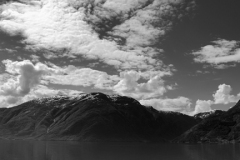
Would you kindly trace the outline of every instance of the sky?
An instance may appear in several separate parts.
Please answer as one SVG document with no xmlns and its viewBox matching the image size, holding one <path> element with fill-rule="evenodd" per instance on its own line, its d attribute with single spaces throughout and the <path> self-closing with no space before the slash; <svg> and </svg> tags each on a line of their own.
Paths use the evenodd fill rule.
<svg viewBox="0 0 240 160">
<path fill-rule="evenodd" d="M 240 12 L 239 8 L 240 4 L 239 0 L 60 0 L 2 0 L 0 6 L 0 107 L 12 107 L 32 99 L 60 95 L 74 96 L 81 93 L 100 92 L 132 97 L 138 100 L 141 104 L 153 107 L 158 110 L 182 112 L 189 115 L 218 109 L 227 110 L 235 104 L 240 98 L 239 74 L 240 50 Z"/>
</svg>

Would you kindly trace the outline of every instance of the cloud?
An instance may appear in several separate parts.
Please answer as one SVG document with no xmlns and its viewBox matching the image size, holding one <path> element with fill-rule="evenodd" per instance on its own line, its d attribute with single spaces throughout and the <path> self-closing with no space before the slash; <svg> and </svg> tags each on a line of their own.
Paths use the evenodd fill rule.
<svg viewBox="0 0 240 160">
<path fill-rule="evenodd" d="M 140 102 L 142 105 L 151 106 L 157 110 L 170 111 L 180 112 L 189 115 L 194 115 L 201 112 L 208 112 L 212 110 L 211 107 L 212 104 L 214 104 L 214 102 L 210 100 L 197 100 L 194 108 L 190 107 L 192 106 L 191 100 L 189 98 L 183 97 L 180 97 L 176 98 L 172 98 L 174 99 L 168 98 L 164 98 L 144 100 L 140 100 Z"/>
<path fill-rule="evenodd" d="M 79 93 L 79 91 L 69 90 L 61 90 L 63 91 L 51 89 L 43 85 L 47 82 L 42 80 L 45 75 L 52 74 L 52 75 L 56 74 L 59 74 L 60 71 L 55 68 L 48 67 L 47 65 L 40 63 L 35 64 L 35 66 L 30 60 L 18 61 L 4 60 L 2 61 L 5 66 L 6 72 L 9 72 L 7 73 L 1 74 L 0 79 L 1 83 L 0 92 L 0 107 L 7 107 L 19 104 L 35 98 L 38 98 L 46 96 L 61 95 L 71 95 L 75 93 Z"/>
<path fill-rule="evenodd" d="M 236 95 L 231 95 L 231 93 L 232 89 L 230 85 L 222 84 L 218 86 L 218 90 L 213 94 L 214 99 L 214 103 L 217 104 L 226 104 L 233 103 L 237 102 L 240 98 L 240 93 L 235 96 Z"/>
<path fill-rule="evenodd" d="M 196 103 L 195 110 L 191 113 L 189 114 L 192 115 L 203 112 L 208 112 L 212 110 L 211 107 L 211 106 L 214 102 L 210 100 L 197 100 Z"/>
<path fill-rule="evenodd" d="M 55 66 L 55 69 L 61 73 L 52 75 L 50 74 L 43 77 L 44 80 L 53 84 L 66 85 L 70 85 L 86 87 L 92 87 L 98 89 L 109 90 L 121 95 L 130 96 L 137 99 L 148 98 L 152 98 L 163 95 L 167 90 L 171 90 L 172 86 L 165 85 L 162 77 L 168 75 L 172 74 L 169 72 L 161 72 L 157 71 L 157 72 L 152 71 L 146 72 L 137 72 L 132 70 L 130 71 L 120 72 L 120 76 L 116 75 L 110 75 L 105 72 L 101 71 L 94 70 L 89 68 L 80 68 L 71 65 L 62 68 Z M 142 83 L 138 83 L 141 79 Z"/>
<path fill-rule="evenodd" d="M 189 98 L 183 97 L 179 97 L 177 98 L 160 98 L 156 99 L 140 100 L 139 102 L 143 105 L 147 106 L 151 106 L 157 110 L 168 111 L 180 112 L 191 116 L 197 114 L 197 113 L 213 111 L 212 110 L 211 106 L 215 103 L 213 101 L 209 100 L 197 100 L 194 108 L 190 107 L 192 106 L 191 100 Z"/>
<path fill-rule="evenodd" d="M 172 64 L 165 64 L 159 57 L 164 51 L 157 46 L 168 32 L 172 29 L 173 24 L 189 13 L 191 9 L 195 6 L 194 1 L 182 0 L 103 0 L 63 0 L 59 1 L 53 0 L 40 0 L 36 1 L 19 1 L 15 2 L 11 1 L 0 6 L 0 30 L 12 36 L 22 36 L 21 42 L 25 49 L 34 53 L 30 58 L 39 65 L 41 59 L 53 60 L 60 58 L 65 58 L 66 63 L 79 60 L 90 60 L 96 63 L 105 63 L 107 66 L 115 71 L 114 75 L 107 74 L 108 68 L 103 71 L 87 68 L 83 68 L 72 66 L 45 66 L 53 71 L 45 73 L 32 69 L 28 78 L 25 72 L 21 73 L 10 73 L 20 76 L 16 79 L 10 79 L 8 84 L 3 85 L 13 94 L 16 87 L 18 90 L 17 95 L 20 95 L 20 89 L 23 95 L 29 94 L 33 87 L 43 83 L 48 84 L 69 85 L 108 90 L 123 95 L 131 96 L 138 99 L 142 99 L 155 98 L 163 95 L 168 90 L 172 89 L 172 85 L 166 85 L 163 76 L 172 75 L 175 70 Z M 37 67 L 33 65 L 32 68 Z"/>
<path fill-rule="evenodd" d="M 151 106 L 158 110 L 176 111 L 181 112 L 190 115 L 192 115 L 203 112 L 207 112 L 212 111 L 211 105 L 222 104 L 224 104 L 235 103 L 239 101 L 240 97 L 240 92 L 236 95 L 232 95 L 231 93 L 232 89 L 230 85 L 222 84 L 218 86 L 218 90 L 213 94 L 213 100 L 197 100 L 194 109 L 191 109 L 191 100 L 185 97 L 180 97 L 173 99 L 167 98 L 163 98 L 144 100 L 140 100 L 140 103 L 144 105 Z"/>
<path fill-rule="evenodd" d="M 145 99 L 158 97 L 163 95 L 167 90 L 172 89 L 172 87 L 164 84 L 164 81 L 159 74 L 149 79 L 147 82 L 143 83 L 138 83 L 141 77 L 141 73 L 139 72 L 133 71 L 129 71 L 127 72 L 122 72 L 120 75 L 120 76 L 122 78 L 113 88 L 116 93 L 126 96 L 130 96 L 137 99 Z"/>
<path fill-rule="evenodd" d="M 7 73 L 2 73 L 4 74 L 0 74 L 0 85 L 1 85 L 7 82 L 8 80 L 9 79 L 13 77 L 11 75 Z"/>
<path fill-rule="evenodd" d="M 120 76 L 116 75 L 109 75 L 105 72 L 95 70 L 88 68 L 84 68 L 76 67 L 71 65 L 62 67 L 57 66 L 51 63 L 44 64 L 40 62 L 34 64 L 28 60 L 19 61 L 3 60 L 2 62 L 5 66 L 5 70 L 7 73 L 1 75 L 0 99 L 3 107 L 16 105 L 29 100 L 36 98 L 58 95 L 71 95 L 75 93 L 79 93 L 81 91 L 69 90 L 61 90 L 53 89 L 49 88 L 50 84 L 58 84 L 63 86 L 68 85 L 78 86 L 85 87 L 93 87 L 96 89 L 101 89 L 108 90 L 113 93 L 114 92 L 119 94 L 133 97 L 139 99 L 146 99 L 158 97 L 163 95 L 167 90 L 171 90 L 172 86 L 165 85 L 164 80 L 161 78 L 167 75 L 171 75 L 171 72 L 161 72 L 161 73 L 153 71 L 147 72 L 126 71 L 120 73 Z M 170 104 L 170 102 L 165 102 L 165 104 Z M 155 75 L 152 77 L 150 76 Z"/>
<path fill-rule="evenodd" d="M 218 69 L 225 69 L 225 68 L 234 66 L 236 65 L 230 63 L 239 63 L 240 61 L 240 49 L 238 48 L 239 44 L 239 42 L 234 40 L 230 41 L 223 39 L 219 39 L 221 40 L 212 41 L 213 45 L 208 45 L 203 47 L 198 51 L 191 53 L 195 56 L 196 56 L 194 60 L 199 63 L 207 63 Z"/>
<path fill-rule="evenodd" d="M 121 78 L 116 75 L 109 75 L 105 72 L 95 70 L 88 68 L 84 68 L 76 67 L 72 65 L 61 67 L 55 65 L 49 62 L 48 65 L 39 62 L 34 65 L 31 61 L 27 60 L 19 61 L 3 60 L 3 64 L 5 65 L 6 70 L 10 75 L 14 75 L 15 79 L 11 78 L 2 86 L 1 90 L 2 90 L 1 94 L 11 94 L 15 93 L 17 95 L 25 95 L 29 93 L 31 88 L 39 84 L 48 84 L 48 83 L 64 85 L 72 85 L 77 86 L 88 87 L 92 86 L 99 89 L 111 89 Z M 2 76 L 3 81 L 5 76 Z"/>
<path fill-rule="evenodd" d="M 175 111 L 187 113 L 190 109 L 191 103 L 190 99 L 189 99 L 185 97 L 177 97 L 179 98 L 169 99 L 170 98 L 162 99 L 154 99 L 144 100 L 140 100 L 140 102 L 142 105 L 151 106 L 154 108 L 158 110 L 169 111 Z"/>
<path fill-rule="evenodd" d="M 27 96 L 27 99 L 31 100 L 37 98 L 47 97 L 59 95 L 69 96 L 73 96 L 83 92 L 75 90 L 62 89 L 60 90 L 56 89 L 52 89 L 46 86 L 42 85 L 39 85 L 33 89 L 31 93 Z M 27 101 L 26 99 L 25 101 Z"/>
<path fill-rule="evenodd" d="M 57 70 L 61 72 L 61 73 L 53 75 L 45 75 L 43 79 L 53 84 L 67 85 L 71 85 L 87 87 L 94 87 L 100 89 L 112 89 L 112 86 L 117 83 L 120 79 L 117 75 L 109 75 L 105 72 L 94 70 L 90 68 L 78 68 L 74 66 L 70 65 L 64 68 L 57 67 Z"/>
<path fill-rule="evenodd" d="M 37 1 L 10 1 L 0 6 L 0 30 L 12 36 L 22 36 L 21 42 L 28 51 L 34 52 L 34 55 L 30 56 L 33 61 L 38 62 L 35 66 L 29 62 L 21 68 L 12 65 L 13 62 L 5 63 L 7 70 L 13 77 L 8 80 L 4 85 L 9 92 L 5 92 L 3 87 L 2 89 L 6 96 L 15 94 L 23 98 L 32 95 L 36 96 L 37 91 L 33 93 L 40 86 L 47 86 L 48 84 L 69 85 L 85 87 L 93 87 L 97 89 L 106 89 L 119 94 L 141 99 L 155 98 L 163 95 L 167 90 L 171 90 L 172 86 L 164 84 L 163 76 L 172 75 L 174 68 L 171 64 L 167 65 L 159 58 L 164 51 L 156 47 L 164 37 L 172 28 L 174 23 L 189 13 L 194 6 L 194 1 L 182 0 L 80 0 L 63 0 L 59 1 L 53 0 L 39 0 Z M 66 66 L 46 65 L 39 62 L 42 59 L 54 60 L 60 58 L 65 58 L 67 63 L 78 59 L 82 61 L 89 60 L 106 64 L 120 74 L 110 75 L 106 72 L 89 68 L 83 68 L 72 66 Z M 41 65 L 44 68 L 36 68 Z M 51 93 L 56 91 L 49 90 Z"/>
<path fill-rule="evenodd" d="M 120 73 L 120 76 L 114 75 L 109 75 L 105 72 L 95 70 L 88 68 L 81 68 L 69 65 L 70 66 L 60 67 L 50 63 L 44 64 L 39 62 L 35 64 L 28 60 L 18 61 L 4 60 L 2 61 L 5 66 L 6 73 L 0 75 L 0 80 L 1 84 L 0 91 L 0 100 L 1 104 L 0 107 L 8 107 L 12 106 L 37 98 L 59 95 L 72 95 L 80 93 L 82 91 L 70 90 L 61 90 L 49 88 L 47 85 L 50 83 L 62 85 L 72 85 L 86 87 L 93 87 L 97 89 L 103 89 L 123 95 L 130 96 L 139 100 L 141 104 L 154 107 L 159 110 L 172 111 L 176 111 L 191 115 L 202 112 L 211 111 L 211 105 L 216 104 L 227 104 L 237 102 L 240 98 L 240 93 L 236 95 L 231 94 L 232 89 L 230 85 L 223 84 L 219 85 L 218 90 L 213 95 L 214 100 L 197 100 L 194 110 L 191 109 L 191 99 L 184 97 L 172 98 L 163 98 L 164 93 L 174 88 L 172 86 L 166 85 L 164 80 L 161 78 L 167 75 L 171 75 L 171 72 L 162 72 L 160 73 L 152 71 L 153 73 L 146 72 L 126 71 Z"/>
<path fill-rule="evenodd" d="M 49 73 L 52 70 L 45 65 L 41 63 L 37 63 L 35 66 L 28 60 L 26 60 L 19 62 L 18 61 L 14 62 L 10 60 L 4 60 L 3 63 L 6 67 L 6 71 L 11 74 L 16 74 L 20 76 L 17 76 L 17 80 L 9 79 L 5 84 L 0 87 L 0 95 L 6 95 L 23 96 L 29 93 L 31 89 L 31 88 L 40 83 L 41 77 L 45 74 Z"/>
<path fill-rule="evenodd" d="M 231 93 L 232 89 L 230 85 L 222 84 L 218 86 L 218 90 L 213 94 L 213 100 L 197 100 L 196 103 L 195 110 L 189 115 L 193 115 L 202 112 L 207 112 L 212 110 L 211 107 L 214 104 L 222 104 L 237 103 L 240 98 L 240 93 L 235 96 L 236 95 L 231 95 Z"/>
<path fill-rule="evenodd" d="M 31 100 L 39 98 L 55 96 L 61 95 L 68 96 L 73 96 L 83 92 L 75 90 L 59 90 L 48 88 L 47 86 L 41 85 L 35 86 L 37 87 L 32 88 L 30 92 L 24 96 L 19 97 L 21 96 L 5 95 L 0 95 L 0 108 L 6 108 L 15 106 Z"/>
<path fill-rule="evenodd" d="M 193 115 L 202 112 L 207 112 L 212 110 L 211 107 L 214 104 L 224 104 L 235 103 L 239 101 L 240 97 L 240 93 L 235 96 L 236 95 L 231 95 L 231 93 L 232 89 L 230 85 L 222 84 L 218 86 L 218 90 L 213 94 L 213 100 L 197 100 L 196 103 L 195 110 L 189 115 Z"/>
<path fill-rule="evenodd" d="M 32 59 L 32 62 L 39 62 L 40 57 L 36 55 L 32 54 L 31 56 L 30 54 L 30 58 Z"/>
<path fill-rule="evenodd" d="M 174 89 L 171 87 L 173 86 L 165 85 L 164 80 L 161 78 L 167 75 L 171 75 L 171 72 L 162 72 L 156 71 L 143 72 L 129 71 L 121 72 L 120 76 L 116 75 L 110 75 L 105 72 L 91 69 L 92 68 L 86 68 L 76 67 L 72 65 L 61 67 L 55 65 L 51 63 L 44 64 L 39 62 L 34 65 L 31 61 L 27 60 L 19 61 L 4 60 L 3 63 L 7 72 L 13 77 L 10 78 L 4 83 L 0 89 L 0 95 L 5 95 L 24 96 L 28 94 L 31 90 L 31 89 L 40 84 L 48 85 L 49 84 L 56 84 L 64 86 L 69 85 L 78 87 L 89 87 L 102 90 L 108 90 L 115 93 L 136 98 L 137 99 L 142 99 L 153 98 L 161 96 L 168 90 Z M 2 76 L 2 77 L 4 81 L 4 76 Z"/>
<path fill-rule="evenodd" d="M 159 38 L 163 37 L 171 28 L 173 23 L 173 19 L 177 19 L 179 14 L 188 11 L 179 8 L 183 7 L 190 8 L 194 6 L 194 3 L 183 0 L 166 0 L 162 1 L 156 0 L 127 0 L 123 1 L 117 0 L 116 1 L 108 0 L 101 1 L 97 0 L 86 1 L 66 0 L 59 1 L 51 0 L 42 0 L 38 1 L 30 1 L 32 3 L 10 2 L 0 6 L 2 11 L 0 14 L 1 18 L 0 25 L 1 30 L 11 35 L 17 35 L 21 34 L 25 39 L 21 42 L 27 45 L 26 48 L 33 51 L 45 50 L 55 54 L 47 58 L 56 58 L 60 56 L 74 57 L 79 56 L 87 59 L 100 60 L 105 63 L 121 70 L 130 69 L 147 70 L 151 69 L 156 70 L 167 68 L 160 59 L 155 59 L 157 54 L 161 54 L 162 50 L 157 49 L 154 44 L 159 43 Z"/>
</svg>

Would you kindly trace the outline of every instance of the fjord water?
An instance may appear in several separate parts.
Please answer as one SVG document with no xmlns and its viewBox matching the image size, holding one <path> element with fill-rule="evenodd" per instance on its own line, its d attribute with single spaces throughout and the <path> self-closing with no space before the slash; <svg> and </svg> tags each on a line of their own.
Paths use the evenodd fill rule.
<svg viewBox="0 0 240 160">
<path fill-rule="evenodd" d="M 163 144 L 141 143 L 77 143 L 79 142 L 53 141 L 49 142 L 43 141 L 29 141 L 7 140 L 0 140 L 0 159 L 3 160 L 85 160 L 83 159 L 90 160 L 240 160 L 240 144 L 194 144 L 196 145 L 188 144 Z"/>
</svg>

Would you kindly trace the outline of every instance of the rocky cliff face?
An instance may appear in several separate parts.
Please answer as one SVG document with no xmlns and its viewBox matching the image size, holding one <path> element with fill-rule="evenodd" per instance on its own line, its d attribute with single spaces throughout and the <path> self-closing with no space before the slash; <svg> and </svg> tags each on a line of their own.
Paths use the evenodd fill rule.
<svg viewBox="0 0 240 160">
<path fill-rule="evenodd" d="M 93 93 L 89 94 L 83 94 L 73 97 L 62 96 L 33 100 L 12 108 L 0 108 L 0 138 L 21 139 L 55 140 L 68 140 L 91 141 L 168 141 L 178 136 L 188 129 L 197 124 L 197 120 L 193 117 L 173 112 L 160 112 L 150 107 L 142 106 L 139 102 L 132 98 L 115 95 L 110 96 L 100 93 Z"/>
<path fill-rule="evenodd" d="M 200 122 L 200 123 L 193 127 L 178 138 L 174 141 L 176 142 L 193 143 L 223 143 L 236 142 L 240 142 L 240 100 L 237 104 L 226 112 L 220 112 L 217 114 L 213 114 L 207 117 Z"/>
</svg>

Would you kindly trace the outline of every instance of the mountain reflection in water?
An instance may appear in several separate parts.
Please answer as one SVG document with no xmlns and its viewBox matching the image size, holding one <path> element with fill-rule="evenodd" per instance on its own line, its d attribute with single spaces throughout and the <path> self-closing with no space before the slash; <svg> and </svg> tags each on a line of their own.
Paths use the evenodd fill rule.
<svg viewBox="0 0 240 160">
<path fill-rule="evenodd" d="M 181 160 L 240 160 L 240 144 L 198 144 L 194 145 L 188 144 L 163 144 L 141 143 L 83 143 L 64 141 L 52 141 L 54 142 L 35 141 L 1 140 L 0 143 L 0 160 L 85 160 L 138 160 Z"/>
</svg>

